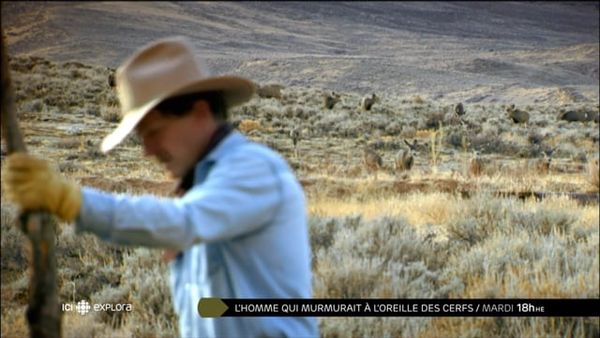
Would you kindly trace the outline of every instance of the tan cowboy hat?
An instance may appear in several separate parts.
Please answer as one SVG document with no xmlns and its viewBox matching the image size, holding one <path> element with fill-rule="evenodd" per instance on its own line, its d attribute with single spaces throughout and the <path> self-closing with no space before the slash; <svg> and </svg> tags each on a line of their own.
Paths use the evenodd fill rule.
<svg viewBox="0 0 600 338">
<path fill-rule="evenodd" d="M 212 77 L 206 65 L 200 60 L 195 57 L 194 49 L 185 37 L 172 37 L 156 41 L 145 46 L 136 52 L 117 69 L 115 78 L 117 93 L 121 106 L 121 122 L 113 132 L 105 137 L 101 145 L 102 152 L 108 152 L 121 142 L 133 130 L 146 114 L 161 102 L 170 97 L 196 92 L 211 91 L 222 91 L 224 96 L 225 104 L 229 107 L 244 103 L 251 98 L 255 90 L 253 82 L 244 78 L 232 76 L 222 76 Z"/>
</svg>

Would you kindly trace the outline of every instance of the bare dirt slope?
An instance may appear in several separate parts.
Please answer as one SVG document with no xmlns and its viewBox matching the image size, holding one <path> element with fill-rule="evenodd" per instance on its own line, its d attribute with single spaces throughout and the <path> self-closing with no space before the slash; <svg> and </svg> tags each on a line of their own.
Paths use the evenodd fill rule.
<svg viewBox="0 0 600 338">
<path fill-rule="evenodd" d="M 320 88 L 360 93 L 377 92 L 395 96 L 419 95 L 434 100 L 490 103 L 499 102 L 564 104 L 582 102 L 597 102 L 599 98 L 599 14 L 597 2 L 572 3 L 522 2 L 294 2 L 143 2 L 139 3 L 119 2 L 108 3 L 88 2 L 2 2 L 2 24 L 12 53 L 41 56 L 56 61 L 72 60 L 115 67 L 136 48 L 154 39 L 171 35 L 185 35 L 191 37 L 215 71 L 247 76 L 259 82 L 276 82 L 288 86 Z"/>
</svg>

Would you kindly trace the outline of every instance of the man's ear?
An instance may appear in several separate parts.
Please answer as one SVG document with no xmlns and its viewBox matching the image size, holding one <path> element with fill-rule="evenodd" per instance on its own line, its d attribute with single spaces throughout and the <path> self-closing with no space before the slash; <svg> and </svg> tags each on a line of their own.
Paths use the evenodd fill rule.
<svg viewBox="0 0 600 338">
<path fill-rule="evenodd" d="M 209 105 L 207 101 L 203 100 L 198 100 L 196 101 L 195 101 L 192 107 L 192 114 L 195 114 L 196 117 L 203 119 L 207 117 L 212 116 L 212 113 Z"/>
</svg>

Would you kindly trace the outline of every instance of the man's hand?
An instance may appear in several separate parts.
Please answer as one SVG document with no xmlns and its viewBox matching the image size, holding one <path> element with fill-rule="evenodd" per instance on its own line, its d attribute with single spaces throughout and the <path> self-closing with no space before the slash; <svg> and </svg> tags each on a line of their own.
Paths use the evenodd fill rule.
<svg viewBox="0 0 600 338">
<path fill-rule="evenodd" d="M 2 180 L 8 199 L 18 204 L 26 211 L 40 209 L 46 210 L 56 215 L 64 221 L 71 222 L 76 218 L 79 213 L 81 205 L 81 193 L 78 185 L 65 179 L 57 172 L 51 168 L 47 161 L 35 157 L 24 153 L 14 153 L 7 158 L 5 167 L 2 173 Z"/>
</svg>

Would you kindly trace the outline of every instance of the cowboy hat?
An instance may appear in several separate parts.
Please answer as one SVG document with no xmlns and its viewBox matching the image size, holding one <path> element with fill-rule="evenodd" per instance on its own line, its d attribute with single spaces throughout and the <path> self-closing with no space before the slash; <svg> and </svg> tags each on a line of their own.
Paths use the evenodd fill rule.
<svg viewBox="0 0 600 338">
<path fill-rule="evenodd" d="M 120 123 L 112 133 L 105 137 L 101 145 L 102 152 L 108 152 L 121 142 L 153 108 L 166 99 L 175 96 L 197 92 L 212 91 L 222 91 L 226 107 L 230 107 L 244 103 L 251 98 L 255 90 L 253 82 L 244 78 L 233 76 L 211 76 L 207 66 L 199 59 L 195 57 L 194 49 L 186 37 L 170 37 L 153 42 L 143 47 L 136 52 L 119 67 L 116 72 L 116 88 L 121 107 L 121 113 L 122 117 Z"/>
</svg>

